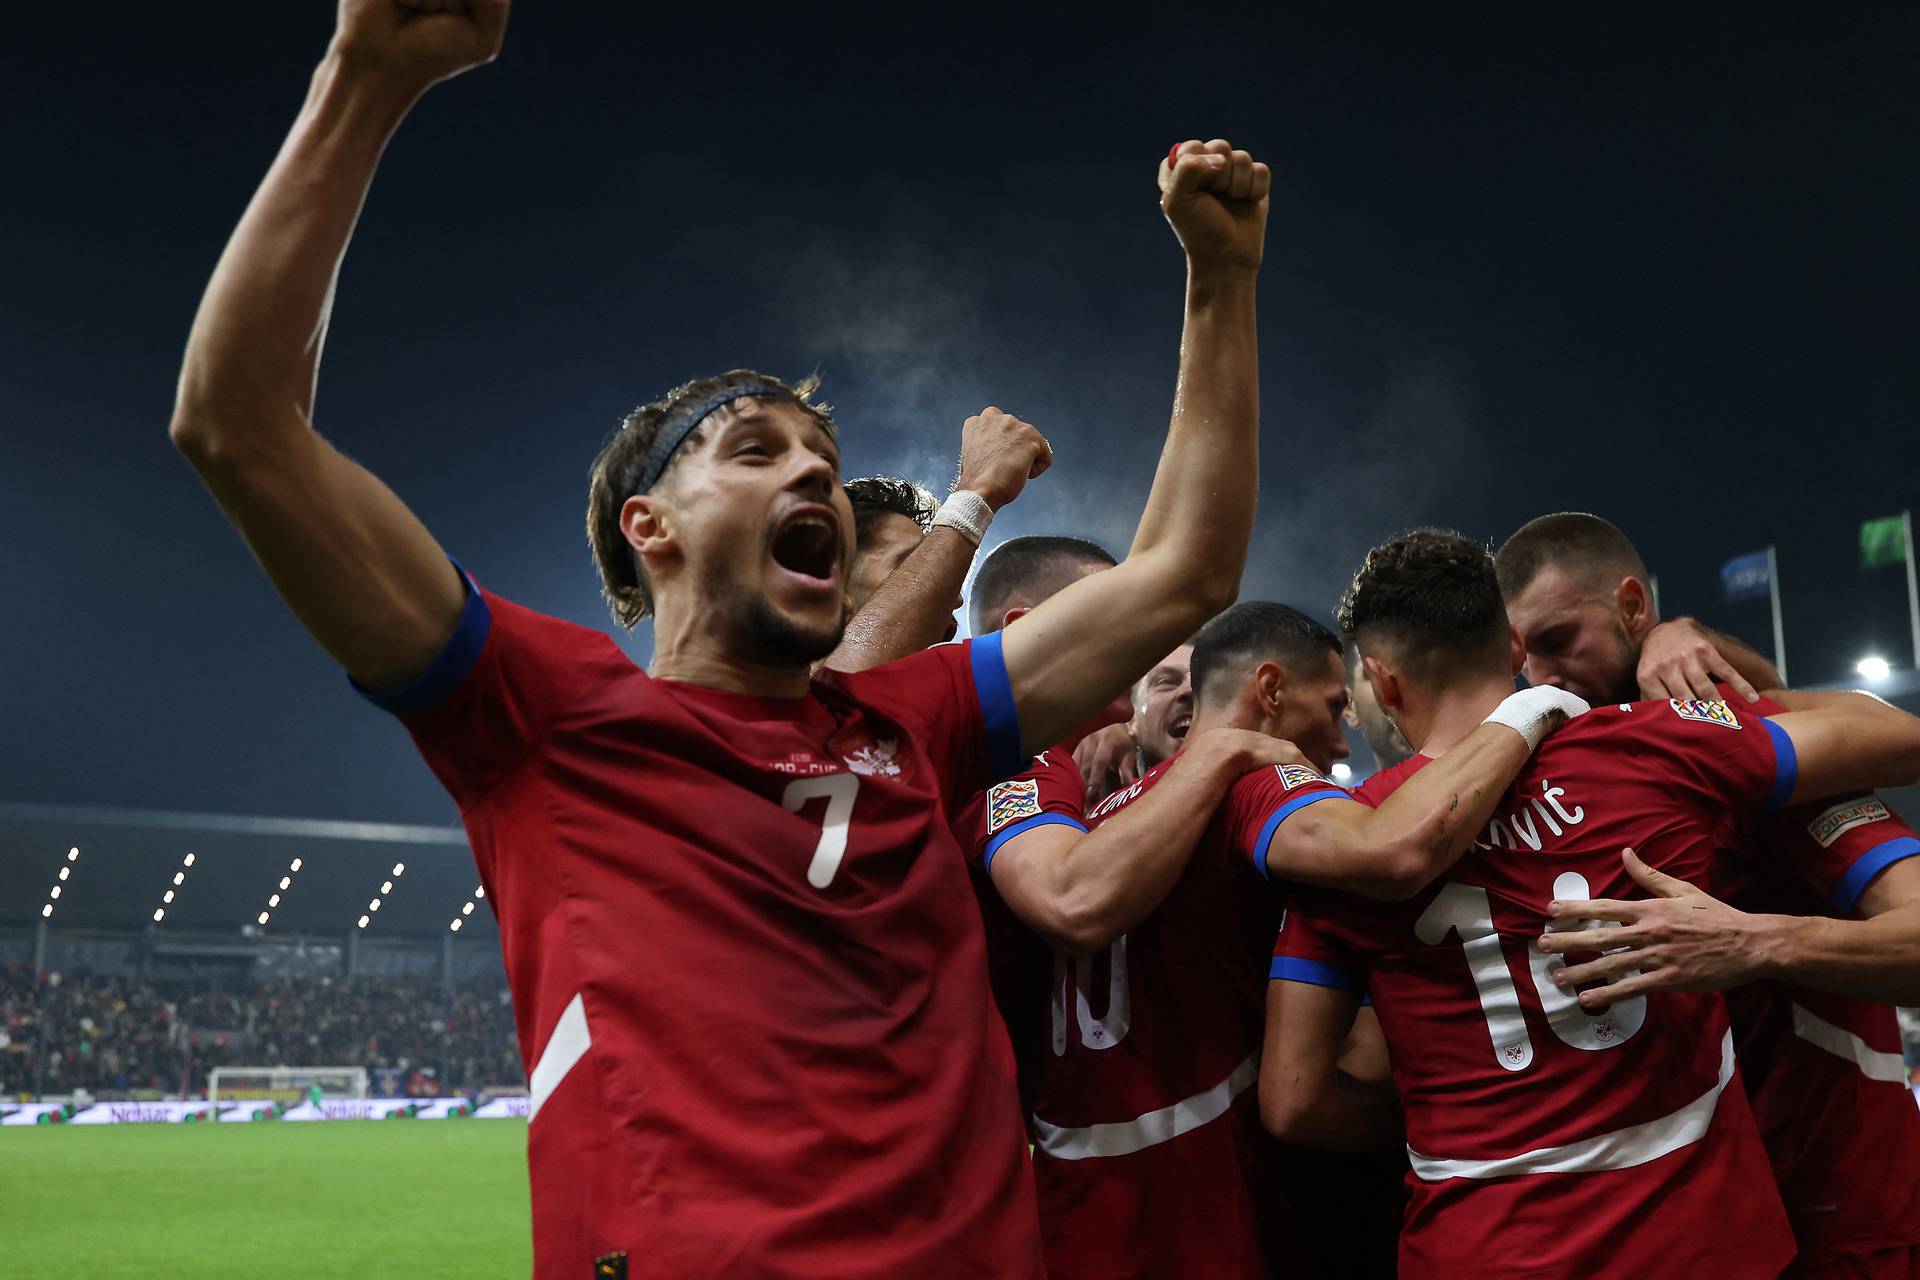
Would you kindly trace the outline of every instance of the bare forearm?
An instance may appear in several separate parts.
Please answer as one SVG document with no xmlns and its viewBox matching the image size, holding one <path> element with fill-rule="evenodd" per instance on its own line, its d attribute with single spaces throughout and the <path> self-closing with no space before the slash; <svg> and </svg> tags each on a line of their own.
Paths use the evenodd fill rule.
<svg viewBox="0 0 1920 1280">
<path fill-rule="evenodd" d="M 1789 711 L 1772 718 L 1792 740 L 1797 758 L 1795 784 L 1789 800 L 1794 803 L 1852 792 L 1899 788 L 1920 781 L 1920 720 L 1868 693 L 1846 693 L 1810 711 Z"/>
<path fill-rule="evenodd" d="M 1228 759 L 1183 755 L 1151 791 L 1091 831 L 1053 849 L 1040 871 L 1045 910 L 1020 912 L 1060 950 L 1089 955 L 1104 948 L 1155 910 L 1185 870 L 1201 833 L 1243 767 Z"/>
<path fill-rule="evenodd" d="M 1391 1085 L 1365 1083 L 1336 1068 L 1313 1087 L 1311 1096 L 1298 1106 L 1266 1107 L 1268 1129 L 1285 1142 L 1330 1150 L 1351 1151 L 1378 1150 L 1396 1147 L 1402 1140 L 1404 1129 L 1397 1097 Z M 1269 1088 L 1267 1079 L 1261 1081 L 1263 1099 Z M 1294 1091 L 1304 1087 L 1297 1081 L 1291 1086 Z"/>
<path fill-rule="evenodd" d="M 1281 826 L 1268 850 L 1269 869 L 1277 877 L 1381 899 L 1401 900 L 1424 888 L 1456 862 L 1493 815 L 1496 805 L 1531 756 L 1526 739 L 1504 726 L 1487 723 L 1414 775 L 1375 809 L 1349 806 L 1312 805 Z"/>
<path fill-rule="evenodd" d="M 1907 1006 L 1920 1005 L 1920 904 L 1909 904 L 1863 920 L 1786 916 L 1754 916 L 1761 976 L 1865 999 Z"/>
<path fill-rule="evenodd" d="M 948 526 L 935 527 L 873 594 L 866 605 L 848 624 L 841 643 L 822 665 L 843 672 L 861 671 L 918 652 L 945 639 L 952 612 L 974 558 L 975 546 L 963 535 Z"/>
<path fill-rule="evenodd" d="M 337 271 L 383 148 L 414 96 L 346 73 L 331 54 L 316 71 L 306 103 L 274 163 L 233 234 L 213 274 L 189 338 L 176 406 L 176 434 L 214 446 L 250 443 L 249 436 L 305 422 L 311 415 L 314 383 Z"/>
</svg>

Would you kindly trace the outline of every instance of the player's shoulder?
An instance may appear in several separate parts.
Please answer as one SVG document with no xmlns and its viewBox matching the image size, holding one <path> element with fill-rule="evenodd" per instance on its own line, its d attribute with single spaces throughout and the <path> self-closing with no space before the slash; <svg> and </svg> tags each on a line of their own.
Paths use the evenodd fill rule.
<svg viewBox="0 0 1920 1280">
<path fill-rule="evenodd" d="M 1151 767 L 1140 778 L 1105 797 L 1087 813 L 1089 822 L 1096 822 L 1109 816 L 1136 800 L 1152 788 L 1172 767 L 1179 757 L 1176 755 Z"/>
<path fill-rule="evenodd" d="M 1307 764 L 1289 762 L 1264 766 L 1237 779 L 1230 790 L 1230 799 L 1240 801 L 1287 797 L 1331 791 L 1349 795 L 1348 790 Z"/>
<path fill-rule="evenodd" d="M 816 674 L 814 684 L 835 690 L 862 705 L 891 706 L 901 703 L 911 704 L 950 689 L 958 677 L 971 666 L 973 641 L 962 640 L 933 646 L 861 671 L 845 672 L 824 666 Z"/>
<path fill-rule="evenodd" d="M 1362 802 L 1376 807 L 1403 784 L 1410 777 L 1431 762 L 1431 758 L 1422 754 L 1417 754 L 1401 762 L 1377 771 L 1352 790 L 1354 797 Z"/>
</svg>

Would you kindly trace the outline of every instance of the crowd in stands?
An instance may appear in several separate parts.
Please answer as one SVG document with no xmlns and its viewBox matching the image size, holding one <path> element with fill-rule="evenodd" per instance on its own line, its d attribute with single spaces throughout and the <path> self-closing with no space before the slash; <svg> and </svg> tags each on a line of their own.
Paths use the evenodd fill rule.
<svg viewBox="0 0 1920 1280">
<path fill-rule="evenodd" d="M 446 1093 L 524 1084 L 509 997 L 504 982 L 449 990 L 436 980 L 412 978 L 281 978 L 223 985 L 204 980 L 134 978 L 83 973 L 36 975 L 23 965 L 0 967 L 0 1097 L 28 1092 L 63 1094 L 78 1088 L 97 1094 L 134 1090 L 202 1092 L 209 1070 L 219 1066 L 364 1066 L 372 1073 L 386 1068 L 411 1077 L 427 1072 Z"/>
</svg>

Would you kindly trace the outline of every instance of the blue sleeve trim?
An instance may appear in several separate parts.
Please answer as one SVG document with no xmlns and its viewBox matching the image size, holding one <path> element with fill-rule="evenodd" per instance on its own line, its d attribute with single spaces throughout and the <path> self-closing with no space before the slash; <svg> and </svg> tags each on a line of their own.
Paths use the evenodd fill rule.
<svg viewBox="0 0 1920 1280">
<path fill-rule="evenodd" d="M 1015 837 L 1037 828 L 1050 825 L 1065 825 L 1083 833 L 1088 831 L 1084 824 L 1065 814 L 1053 813 L 1043 813 L 1014 824 L 996 835 L 987 843 L 983 856 L 983 867 L 989 868 L 994 855 L 1003 844 Z"/>
<path fill-rule="evenodd" d="M 468 573 L 455 561 L 454 566 L 461 576 L 467 593 L 461 616 L 454 632 L 442 650 L 420 676 L 400 689 L 385 693 L 372 692 L 349 677 L 350 685 L 366 700 L 392 714 L 403 715 L 429 710 L 447 696 L 476 664 L 490 632 L 491 615 L 489 606 Z"/>
<path fill-rule="evenodd" d="M 1353 971 L 1339 964 L 1295 957 L 1273 956 L 1270 968 L 1270 980 L 1277 981 L 1283 980 L 1359 993 L 1363 993 L 1364 985 Z"/>
<path fill-rule="evenodd" d="M 1002 632 L 971 640 L 969 647 L 973 679 L 983 719 L 988 751 L 988 761 L 994 778 L 1005 778 L 1024 771 L 1030 763 L 1030 755 L 1022 751 L 1018 714 L 1002 650 Z"/>
<path fill-rule="evenodd" d="M 1343 790 L 1332 790 L 1311 793 L 1297 797 L 1282 804 L 1266 819 L 1249 854 L 1256 868 L 1263 877 L 1271 879 L 1271 873 L 1267 864 L 1267 852 L 1271 841 L 1279 825 L 1289 816 L 1301 808 L 1322 800 L 1337 798 L 1352 800 L 1351 794 Z"/>
<path fill-rule="evenodd" d="M 1873 880 L 1884 870 L 1894 863 L 1920 854 L 1920 840 L 1909 835 L 1888 840 L 1869 850 L 1851 864 L 1834 893 L 1832 901 L 1838 909 L 1849 912 L 1853 911 L 1860 897 Z"/>
<path fill-rule="evenodd" d="M 1789 734 L 1772 720 L 1763 717 L 1760 721 L 1765 727 L 1774 745 L 1775 757 L 1775 773 L 1773 785 L 1760 812 L 1773 812 L 1784 806 L 1791 795 L 1797 782 L 1797 753 Z"/>
</svg>

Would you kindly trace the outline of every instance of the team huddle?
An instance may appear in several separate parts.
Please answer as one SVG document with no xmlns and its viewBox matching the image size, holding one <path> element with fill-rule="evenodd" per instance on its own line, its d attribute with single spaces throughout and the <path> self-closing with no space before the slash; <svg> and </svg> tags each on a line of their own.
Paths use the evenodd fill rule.
<svg viewBox="0 0 1920 1280">
<path fill-rule="evenodd" d="M 1238 601 L 1253 532 L 1261 438 L 1255 301 L 1272 175 L 1225 140 L 1181 142 L 1158 165 L 1161 208 L 1188 261 L 1178 384 L 1151 491 L 1123 556 L 1077 536 L 1011 538 L 975 563 L 994 516 L 1055 462 L 1040 430 L 993 407 L 965 423 L 957 483 L 944 501 L 888 476 L 842 482 L 838 425 L 805 385 L 742 369 L 690 382 L 629 415 L 592 464 L 586 530 L 607 599 L 623 626 L 651 620 L 655 657 L 643 671 L 605 634 L 512 604 L 451 558 L 395 494 L 313 428 L 314 380 L 338 268 L 385 142 L 421 92 L 498 51 L 507 5 L 347 0 L 304 109 L 214 272 L 188 344 L 171 433 L 297 615 L 368 699 L 398 716 L 461 811 L 502 940 L 532 1101 L 528 1142 L 537 1275 L 908 1277 L 1616 1276 L 1920 1276 L 1920 1116 L 1905 1086 L 1892 1003 L 1920 1000 L 1920 840 L 1872 791 L 1920 781 L 1920 721 L 1867 695 L 1787 691 L 1759 654 L 1685 620 L 1659 621 L 1633 544 L 1595 515 L 1543 515 L 1492 550 L 1440 529 L 1394 534 L 1368 552 L 1339 603 Z M 1348 722 L 1382 767 L 1354 790 L 1332 781 Z"/>
</svg>

